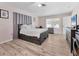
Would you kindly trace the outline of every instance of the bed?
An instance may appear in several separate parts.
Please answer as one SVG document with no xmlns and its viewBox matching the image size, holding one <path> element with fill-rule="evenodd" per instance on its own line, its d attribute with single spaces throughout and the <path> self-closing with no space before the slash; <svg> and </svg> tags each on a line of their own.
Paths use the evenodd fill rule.
<svg viewBox="0 0 79 59">
<path fill-rule="evenodd" d="M 46 29 L 41 29 L 43 28 L 39 29 L 41 28 L 37 29 L 39 28 L 34 28 L 30 26 L 27 26 L 22 24 L 18 24 L 18 38 L 23 40 L 27 41 L 40 45 L 48 38 L 48 30 Z"/>
</svg>

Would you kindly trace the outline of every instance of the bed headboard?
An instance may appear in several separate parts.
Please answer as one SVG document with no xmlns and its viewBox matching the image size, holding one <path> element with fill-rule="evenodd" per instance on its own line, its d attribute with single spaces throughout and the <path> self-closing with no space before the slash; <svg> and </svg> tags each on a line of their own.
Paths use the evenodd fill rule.
<svg viewBox="0 0 79 59">
<path fill-rule="evenodd" d="M 20 29 L 20 27 L 24 24 L 18 24 L 18 29 Z"/>
<path fill-rule="evenodd" d="M 18 37 L 20 33 L 20 29 L 23 24 L 18 24 Z"/>
</svg>

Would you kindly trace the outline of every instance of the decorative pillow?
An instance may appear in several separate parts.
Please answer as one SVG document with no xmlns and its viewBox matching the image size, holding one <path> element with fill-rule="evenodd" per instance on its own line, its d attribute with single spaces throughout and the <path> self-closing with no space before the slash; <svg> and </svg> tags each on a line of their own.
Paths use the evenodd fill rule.
<svg viewBox="0 0 79 59">
<path fill-rule="evenodd" d="M 25 25 L 27 24 L 21 26 L 21 30 L 23 28 L 28 29 L 32 29 L 36 28 L 31 25 Z"/>
<path fill-rule="evenodd" d="M 21 30 L 23 28 L 27 28 L 27 25 L 25 24 L 21 26 Z"/>
</svg>

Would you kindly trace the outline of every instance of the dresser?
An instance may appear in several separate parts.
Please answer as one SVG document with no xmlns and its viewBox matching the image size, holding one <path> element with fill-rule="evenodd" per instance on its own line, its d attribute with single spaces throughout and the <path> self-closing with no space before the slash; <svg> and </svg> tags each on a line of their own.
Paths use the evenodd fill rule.
<svg viewBox="0 0 79 59">
<path fill-rule="evenodd" d="M 76 29 L 72 29 L 68 27 L 67 29 L 66 27 L 66 39 L 69 45 L 71 53 L 72 53 L 73 49 L 73 38 L 75 38 L 75 35 Z"/>
<path fill-rule="evenodd" d="M 54 29 L 52 28 L 48 28 L 48 33 L 50 34 L 54 34 Z"/>
</svg>

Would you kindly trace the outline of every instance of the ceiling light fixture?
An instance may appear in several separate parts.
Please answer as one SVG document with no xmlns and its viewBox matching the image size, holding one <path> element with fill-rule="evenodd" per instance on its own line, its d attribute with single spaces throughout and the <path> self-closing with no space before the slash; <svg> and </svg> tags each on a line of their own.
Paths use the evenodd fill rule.
<svg viewBox="0 0 79 59">
<path fill-rule="evenodd" d="M 38 7 L 42 7 L 46 6 L 46 4 L 38 4 Z"/>
<path fill-rule="evenodd" d="M 38 7 L 41 7 L 43 5 L 39 4 L 38 3 Z"/>
</svg>

